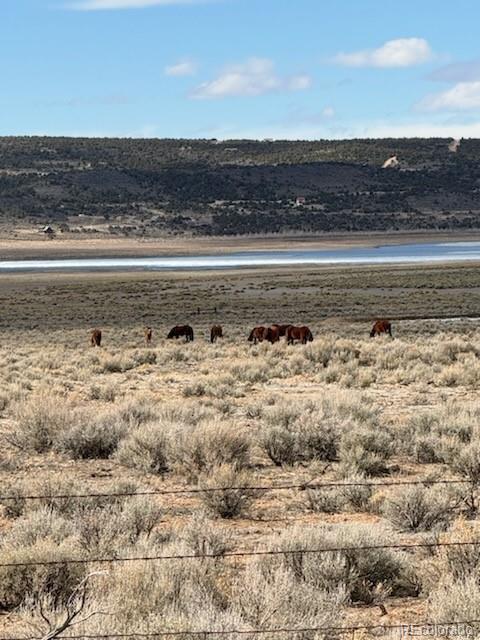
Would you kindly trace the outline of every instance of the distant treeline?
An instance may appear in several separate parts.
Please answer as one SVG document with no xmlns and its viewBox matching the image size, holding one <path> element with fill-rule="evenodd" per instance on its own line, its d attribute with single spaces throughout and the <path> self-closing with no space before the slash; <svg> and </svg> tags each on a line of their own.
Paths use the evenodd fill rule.
<svg viewBox="0 0 480 640">
<path fill-rule="evenodd" d="M 34 224 L 48 222 L 56 224 L 64 231 L 78 231 L 100 221 L 110 233 L 138 234 L 191 233 L 209 235 L 301 231 L 313 231 L 480 228 L 479 183 L 480 140 L 464 140 L 455 154 L 449 151 L 449 139 L 399 139 L 332 141 L 255 141 L 92 139 L 34 137 L 0 138 L 0 216 L 3 221 L 23 220 Z M 383 162 L 392 155 L 399 157 L 400 169 L 382 169 Z"/>
</svg>

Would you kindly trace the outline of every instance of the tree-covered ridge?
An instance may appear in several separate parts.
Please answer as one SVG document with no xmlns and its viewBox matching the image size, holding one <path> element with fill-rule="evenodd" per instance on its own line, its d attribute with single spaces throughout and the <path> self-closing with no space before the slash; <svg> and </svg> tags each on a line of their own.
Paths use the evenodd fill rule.
<svg viewBox="0 0 480 640">
<path fill-rule="evenodd" d="M 479 227 L 478 206 L 480 140 L 463 140 L 455 153 L 449 149 L 450 139 L 414 139 L 287 141 L 210 140 L 49 138 L 45 137 L 0 138 L 0 216 L 4 221 L 22 219 L 33 223 L 46 220 L 60 224 L 66 230 L 77 230 L 86 226 L 79 218 L 96 220 L 89 230 L 95 233 L 99 225 L 110 233 L 143 233 L 188 232 L 202 234 L 227 234 L 295 231 L 377 230 Z M 398 169 L 382 169 L 383 162 L 395 154 L 400 164 Z"/>
</svg>

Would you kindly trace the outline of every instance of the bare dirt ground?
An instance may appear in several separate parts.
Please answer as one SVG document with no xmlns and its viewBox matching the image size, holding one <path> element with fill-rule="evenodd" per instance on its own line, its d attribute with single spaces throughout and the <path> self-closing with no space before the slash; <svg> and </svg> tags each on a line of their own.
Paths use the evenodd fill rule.
<svg viewBox="0 0 480 640">
<path fill-rule="evenodd" d="M 172 236 L 161 239 L 115 238 L 100 234 L 96 237 L 59 234 L 52 240 L 42 236 L 38 230 L 26 229 L 14 231 L 0 230 L 0 259 L 20 259 L 82 257 L 121 257 L 163 255 L 219 254 L 234 251 L 274 250 L 307 248 L 308 249 L 334 249 L 354 247 L 365 247 L 388 244 L 478 240 L 480 236 L 479 232 L 420 232 L 376 233 L 347 233 L 312 235 L 300 235 L 201 237 Z"/>
<path fill-rule="evenodd" d="M 127 485 L 135 491 L 232 486 L 271 486 L 352 480 L 374 482 L 471 477 L 475 464 L 466 462 L 478 439 L 480 367 L 480 282 L 476 265 L 422 267 L 309 269 L 211 273 L 20 275 L 1 278 L 0 417 L 2 494 L 20 496 L 15 502 L 2 500 L 0 563 L 30 560 L 194 553 L 218 547 L 230 552 L 317 545 L 338 535 L 338 544 L 353 544 L 350 531 L 364 531 L 363 544 L 419 542 L 445 536 L 455 539 L 462 521 L 478 533 L 477 513 L 467 508 L 468 496 L 422 487 L 416 495 L 380 486 L 355 499 L 339 491 L 280 490 L 240 495 L 241 508 L 229 518 L 222 510 L 229 495 L 212 504 L 203 493 L 127 499 L 111 511 L 98 498 L 87 508 L 72 499 L 67 510 L 61 501 L 22 502 L 21 495 L 117 492 Z M 115 566 L 91 591 L 88 607 L 110 612 L 76 629 L 83 633 L 197 629 L 243 629 L 420 623 L 456 614 L 457 621 L 475 613 L 480 597 L 463 567 L 478 569 L 477 558 L 448 559 L 439 551 L 394 551 L 365 558 L 376 575 L 366 578 L 356 560 L 346 573 L 341 556 L 295 567 L 243 558 L 202 561 L 200 572 L 177 561 L 168 571 L 152 563 Z M 7 633 L 32 633 L 32 624 L 43 625 L 37 603 L 60 617 L 64 600 L 78 577 L 65 568 L 62 574 L 0 567 L 0 604 Z M 310 325 L 315 340 L 307 345 L 251 344 L 246 340 L 251 326 L 275 321 Z M 367 336 L 376 315 L 394 317 L 394 340 Z M 165 340 L 170 325 L 187 322 L 195 328 L 194 343 Z M 96 325 L 104 331 L 102 348 L 89 347 L 89 330 Z M 207 339 L 213 322 L 223 324 L 225 337 L 212 346 Z M 153 344 L 143 344 L 143 325 L 153 327 Z M 320 633 L 286 635 L 297 639 L 335 637 Z M 444 583 L 455 586 L 457 601 L 442 592 Z M 323 603 L 321 613 L 312 604 Z"/>
</svg>

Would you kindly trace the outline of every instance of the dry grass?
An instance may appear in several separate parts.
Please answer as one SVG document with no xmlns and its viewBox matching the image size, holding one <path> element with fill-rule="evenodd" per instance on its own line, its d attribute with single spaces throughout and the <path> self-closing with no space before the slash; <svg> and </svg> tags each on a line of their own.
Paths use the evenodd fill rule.
<svg viewBox="0 0 480 640">
<path fill-rule="evenodd" d="M 478 551 L 455 548 L 410 554 L 394 550 L 300 555 L 300 548 L 478 537 L 480 330 L 479 322 L 404 321 L 394 323 L 395 340 L 368 338 L 369 323 L 316 321 L 306 302 L 308 293 L 283 274 L 277 287 L 264 287 L 255 275 L 210 283 L 216 301 L 240 290 L 238 309 L 228 308 L 222 318 L 226 337 L 213 346 L 203 339 L 211 319 L 202 315 L 193 345 L 163 339 L 175 308 L 206 290 L 206 281 L 189 276 L 162 280 L 158 286 L 166 308 L 161 324 L 152 321 L 143 289 L 123 288 L 123 281 L 102 280 L 104 289 L 95 313 L 107 318 L 113 296 L 124 311 L 134 295 L 138 311 L 138 331 L 126 323 L 103 323 L 105 342 L 101 350 L 86 347 L 87 328 L 69 314 L 93 312 L 93 293 L 87 300 L 79 282 L 52 285 L 53 301 L 69 292 L 73 308 L 63 307 L 64 329 L 29 328 L 18 343 L 13 325 L 4 327 L 4 345 L 0 347 L 0 430 L 5 444 L 0 455 L 1 491 L 17 498 L 1 504 L 0 561 L 12 562 L 73 557 L 216 554 L 218 559 L 117 564 L 93 580 L 87 609 L 107 611 L 74 630 L 79 634 L 163 630 L 241 629 L 338 624 L 410 622 L 479 616 Z M 38 602 L 58 617 L 70 592 L 90 567 L 59 564 L 54 567 L 1 569 L 0 607 L 13 615 L 7 625 L 10 632 L 31 631 L 38 618 Z M 276 320 L 286 294 L 290 301 L 281 313 L 294 320 L 300 315 L 311 325 L 316 341 L 306 346 L 248 344 L 244 315 L 252 320 L 256 303 Z M 447 478 L 469 479 L 474 484 L 451 492 L 437 487 L 391 488 L 350 487 L 327 489 L 308 489 L 308 483 Z M 189 485 L 199 493 L 123 498 L 22 500 L 24 494 L 178 490 Z M 337 287 L 349 285 L 347 271 L 328 274 L 324 292 L 332 308 L 342 298 Z M 221 559 L 225 551 L 283 549 L 290 554 L 276 558 Z M 404 270 L 396 273 L 418 306 L 417 290 L 424 275 Z M 432 277 L 445 299 L 456 278 L 440 268 Z M 251 486 L 302 484 L 307 490 L 266 492 L 252 491 Z M 147 349 L 141 346 L 141 325 L 154 325 L 154 345 Z M 370 301 L 387 298 L 377 291 L 378 283 L 363 271 Z M 36 301 L 31 312 L 39 326 L 48 314 Z M 344 302 L 354 308 L 357 294 L 350 291 Z M 202 491 L 222 485 L 222 492 Z M 27 290 L 20 306 L 33 294 Z"/>
</svg>

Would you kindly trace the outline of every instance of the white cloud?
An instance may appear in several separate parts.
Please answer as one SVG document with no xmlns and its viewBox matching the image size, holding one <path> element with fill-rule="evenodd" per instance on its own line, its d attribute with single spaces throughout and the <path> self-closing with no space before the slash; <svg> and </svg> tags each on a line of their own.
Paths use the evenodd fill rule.
<svg viewBox="0 0 480 640">
<path fill-rule="evenodd" d="M 335 115 L 335 109 L 329 105 L 322 110 L 322 113 L 323 117 L 328 118 L 333 118 Z"/>
<path fill-rule="evenodd" d="M 355 67 L 375 67 L 382 68 L 397 67 L 397 68 L 417 65 L 428 61 L 433 58 L 433 53 L 428 42 L 424 39 L 420 38 L 403 38 L 388 41 L 380 47 L 376 49 L 365 50 L 349 53 L 340 53 L 335 56 L 334 62 L 341 65 Z"/>
<path fill-rule="evenodd" d="M 110 10 L 127 9 L 144 8 L 156 6 L 166 6 L 181 5 L 196 4 L 207 0 L 77 0 L 77 1 L 66 4 L 66 8 L 81 11 L 91 11 Z"/>
<path fill-rule="evenodd" d="M 165 75 L 175 77 L 186 76 L 190 76 L 194 75 L 197 69 L 197 64 L 192 60 L 184 60 L 176 63 L 172 65 L 166 66 L 164 70 Z"/>
<path fill-rule="evenodd" d="M 449 89 L 438 93 L 427 96 L 417 104 L 417 108 L 424 111 L 459 111 L 480 109 L 480 81 L 473 81 L 471 82 L 459 82 Z"/>
<path fill-rule="evenodd" d="M 255 96 L 278 91 L 296 91 L 308 89 L 312 82 L 308 75 L 300 75 L 285 77 L 277 75 L 273 61 L 263 58 L 252 57 L 242 64 L 228 66 L 218 77 L 209 82 L 203 83 L 192 92 L 191 97 L 197 99 L 217 99 L 232 96 Z"/>
</svg>

